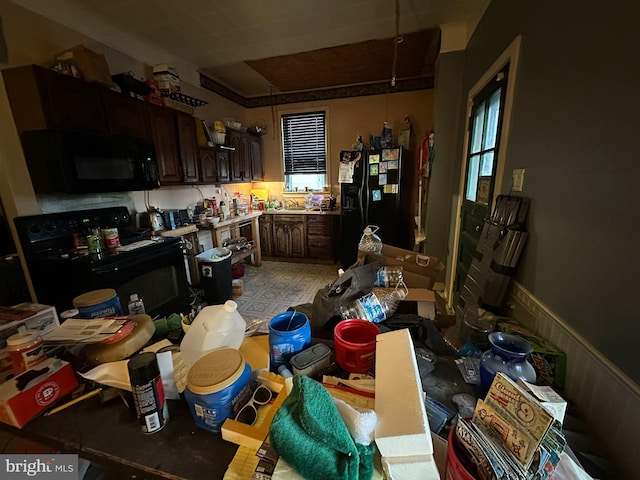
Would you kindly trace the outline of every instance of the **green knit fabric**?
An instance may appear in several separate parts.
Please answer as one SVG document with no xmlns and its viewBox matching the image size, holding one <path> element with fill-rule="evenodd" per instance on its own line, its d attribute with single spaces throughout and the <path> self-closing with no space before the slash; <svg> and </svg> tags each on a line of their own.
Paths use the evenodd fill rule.
<svg viewBox="0 0 640 480">
<path fill-rule="evenodd" d="M 304 375 L 295 375 L 293 381 L 293 389 L 276 413 L 270 427 L 270 442 L 273 449 L 288 463 L 307 480 L 370 480 L 373 472 L 373 459 L 374 449 L 373 444 L 366 446 L 355 444 L 331 396 L 320 383 Z"/>
</svg>

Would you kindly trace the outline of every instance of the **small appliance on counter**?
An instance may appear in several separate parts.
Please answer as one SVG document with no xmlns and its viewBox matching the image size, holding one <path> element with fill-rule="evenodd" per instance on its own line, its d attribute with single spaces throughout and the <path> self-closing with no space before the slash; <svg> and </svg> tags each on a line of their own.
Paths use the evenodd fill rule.
<svg viewBox="0 0 640 480">
<path fill-rule="evenodd" d="M 169 230 L 174 230 L 183 226 L 191 224 L 191 219 L 188 214 L 188 210 L 184 209 L 176 210 L 165 210 L 154 207 L 150 207 L 147 212 L 139 213 L 138 216 L 138 226 L 141 228 L 149 228 L 154 232 Z"/>
</svg>

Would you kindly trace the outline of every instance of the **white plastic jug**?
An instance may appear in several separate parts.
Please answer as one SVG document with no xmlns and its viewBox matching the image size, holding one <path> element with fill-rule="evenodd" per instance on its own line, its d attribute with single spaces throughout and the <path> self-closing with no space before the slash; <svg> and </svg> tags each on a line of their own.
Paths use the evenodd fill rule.
<svg viewBox="0 0 640 480">
<path fill-rule="evenodd" d="M 237 303 L 229 299 L 224 305 L 213 305 L 205 307 L 199 312 L 186 333 L 180 345 L 181 355 L 188 369 L 205 354 L 212 350 L 223 347 L 238 349 L 243 342 L 246 325 L 245 321 L 237 311 Z"/>
</svg>

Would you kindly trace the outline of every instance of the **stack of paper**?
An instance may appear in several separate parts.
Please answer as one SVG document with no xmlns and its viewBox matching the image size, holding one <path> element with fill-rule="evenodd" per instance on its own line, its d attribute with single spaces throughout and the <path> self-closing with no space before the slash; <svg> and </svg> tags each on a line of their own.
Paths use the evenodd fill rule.
<svg viewBox="0 0 640 480">
<path fill-rule="evenodd" d="M 561 424 L 531 395 L 505 375 L 497 373 L 484 401 L 479 399 L 471 421 L 460 419 L 456 427 L 457 440 L 471 464 L 475 466 L 477 475 L 481 480 L 496 479 L 521 479 L 544 480 L 549 479 L 558 463 L 566 443 L 561 428 Z"/>
</svg>

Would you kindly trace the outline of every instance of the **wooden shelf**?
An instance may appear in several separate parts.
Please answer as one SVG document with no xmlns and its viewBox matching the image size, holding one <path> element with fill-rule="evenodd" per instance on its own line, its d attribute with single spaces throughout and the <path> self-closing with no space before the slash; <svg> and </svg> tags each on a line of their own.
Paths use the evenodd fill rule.
<svg viewBox="0 0 640 480">
<path fill-rule="evenodd" d="M 250 249 L 236 252 L 233 252 L 232 255 L 231 261 L 232 265 L 252 255 L 258 251 L 255 247 Z"/>
</svg>

